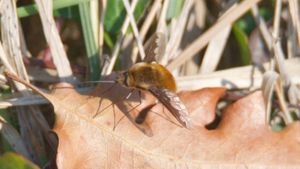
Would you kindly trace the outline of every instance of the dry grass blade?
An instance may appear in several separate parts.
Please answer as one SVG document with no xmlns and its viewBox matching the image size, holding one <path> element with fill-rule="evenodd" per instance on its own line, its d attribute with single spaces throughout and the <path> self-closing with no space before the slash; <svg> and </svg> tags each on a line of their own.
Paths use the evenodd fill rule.
<svg viewBox="0 0 300 169">
<path fill-rule="evenodd" d="M 90 1 L 89 4 L 90 12 L 91 24 L 93 35 L 95 37 L 99 37 L 99 22 L 100 18 L 99 13 L 100 15 L 99 8 L 99 1 Z M 94 38 L 95 44 L 98 46 L 99 46 L 99 40 L 96 38 Z"/>
<path fill-rule="evenodd" d="M 11 144 L 13 145 L 12 148 L 17 152 L 25 156 L 25 157 L 29 157 L 31 156 L 27 150 L 27 149 L 23 141 L 23 140 L 16 129 L 13 128 L 10 124 L 6 123 L 6 122 L 1 116 L 0 118 L 0 127 L 1 133 L 6 140 Z"/>
<path fill-rule="evenodd" d="M 186 0 L 184 3 L 182 10 L 178 19 L 178 20 L 174 18 L 172 20 L 171 29 L 169 39 L 166 50 L 165 55 L 162 60 L 161 63 L 164 65 L 166 65 L 169 61 L 170 60 L 174 58 L 178 52 L 180 45 L 181 40 L 185 29 L 189 14 L 191 8 L 194 3 L 192 0 Z"/>
<path fill-rule="evenodd" d="M 231 24 L 245 13 L 255 4 L 261 1 L 262 0 L 245 0 L 238 4 L 236 8 L 227 14 L 226 15 L 222 20 L 218 22 L 214 25 L 201 36 L 198 38 L 193 42 L 181 53 L 166 67 L 170 70 L 172 70 L 181 65 L 185 62 L 190 59 L 197 53 L 206 46 L 211 39 L 221 30 L 226 26 Z"/>
<path fill-rule="evenodd" d="M 157 28 L 156 32 L 160 32 L 165 33 L 167 32 L 166 27 L 166 21 L 165 23 L 166 19 L 167 9 L 168 9 L 169 3 L 170 0 L 165 0 L 163 4 L 162 8 L 160 12 L 160 15 Z"/>
<path fill-rule="evenodd" d="M 152 6 L 141 28 L 140 35 L 140 36 L 142 40 L 143 42 L 144 40 L 146 35 L 154 19 L 156 14 L 161 6 L 161 1 L 163 0 L 157 0 L 155 1 L 154 1 Z"/>
<path fill-rule="evenodd" d="M 39 82 L 43 82 L 58 83 L 60 80 L 57 75 L 57 71 L 52 69 L 44 69 L 33 67 L 27 67 L 27 70 L 29 75 L 29 79 L 32 81 Z"/>
<path fill-rule="evenodd" d="M 300 44 L 300 25 L 299 10 L 299 1 L 297 0 L 290 0 L 288 1 L 289 5 L 290 13 L 292 18 L 292 22 L 295 30 L 296 30 L 297 34 L 298 44 Z"/>
<path fill-rule="evenodd" d="M 3 44 L 3 50 L 4 52 L 1 51 L 1 56 L 3 61 L 9 70 L 14 69 L 20 76 L 28 81 L 28 79 L 22 56 L 20 49 L 20 45 L 19 30 L 19 22 L 16 13 L 16 5 L 14 1 L 5 1 L 1 3 L 1 7 L 0 11 L 1 15 L 1 31 L 2 35 L 1 37 Z M 9 65 L 13 65 L 14 66 L 9 66 Z M 18 87 L 22 88 L 21 86 Z M 6 60 L 5 58 L 6 55 Z"/>
<path fill-rule="evenodd" d="M 15 73 L 15 71 L 9 62 L 7 57 L 6 56 L 6 55 L 1 42 L 0 43 L 0 58 L 3 65 L 5 66 L 8 71 Z"/>
<path fill-rule="evenodd" d="M 2 109 L 14 106 L 25 106 L 36 105 L 45 104 L 49 102 L 43 98 L 37 95 L 32 94 L 24 95 L 23 97 L 21 93 L 13 93 L 11 96 L 0 101 L 0 108 Z M 78 88 L 78 92 L 84 94 L 88 94 L 91 90 L 93 88 L 89 87 L 81 87 L 83 88 Z M 40 89 L 38 90 L 45 91 L 41 89 Z"/>
<path fill-rule="evenodd" d="M 217 71 L 209 74 L 204 74 L 200 75 L 190 76 L 181 77 L 177 78 L 177 84 L 179 89 L 190 89 L 188 90 L 206 87 L 225 86 L 229 89 L 238 89 L 249 88 L 253 79 L 253 88 L 260 88 L 262 81 L 262 72 L 256 69 L 252 75 L 253 67 L 251 66 L 243 66 L 245 67 L 234 68 L 226 70 Z M 289 59 L 284 61 L 285 65 L 286 65 L 292 79 L 293 83 L 300 83 L 300 74 L 299 76 L 300 68 L 298 65 L 300 64 L 300 59 L 295 58 L 293 59 Z M 263 65 L 267 69 L 270 63 L 267 63 Z"/>
<path fill-rule="evenodd" d="M 296 56 L 297 56 L 298 44 L 299 44 L 297 40 L 297 31 L 294 26 L 292 22 L 288 22 L 287 25 L 287 36 L 286 34 L 287 43 L 286 41 L 287 58 L 292 58 Z"/>
<path fill-rule="evenodd" d="M 98 38 L 99 44 L 99 55 L 102 62 L 104 59 L 103 53 L 104 41 L 104 20 L 105 16 L 106 8 L 107 3 L 106 0 L 102 0 L 100 1 L 101 5 L 100 4 L 101 8 L 101 12 L 100 16 L 99 29 L 99 40 Z"/>
<path fill-rule="evenodd" d="M 32 56 L 30 52 L 27 47 L 25 40 L 23 29 L 19 29 L 20 33 L 19 31 L 20 43 L 20 45 L 22 56 L 25 56 L 31 58 Z"/>
<path fill-rule="evenodd" d="M 265 42 L 266 42 L 267 46 L 270 52 L 273 48 L 275 56 L 275 59 L 277 62 L 281 78 L 285 83 L 285 84 L 289 86 L 288 92 L 288 96 L 291 103 L 293 104 L 297 104 L 300 100 L 299 98 L 300 94 L 299 89 L 294 85 L 299 82 L 292 77 L 293 70 L 292 72 L 289 70 L 291 65 L 287 65 L 283 62 L 285 57 L 281 47 L 278 35 L 279 31 L 280 11 L 279 13 L 277 9 L 276 18 L 274 23 L 275 29 L 273 35 L 274 35 L 274 39 L 272 42 L 272 37 L 270 32 L 269 32 L 265 22 L 263 18 L 258 14 L 258 10 L 257 6 L 252 7 L 252 12 L 256 19 L 257 24 L 258 23 L 260 31 L 261 32 Z M 270 70 L 274 69 L 271 64 Z M 274 45 L 274 48 L 271 47 Z M 286 69 L 287 66 L 287 71 Z"/>
<path fill-rule="evenodd" d="M 225 46 L 228 38 L 230 34 L 231 29 L 231 25 L 228 25 L 213 38 L 209 43 L 202 62 L 199 73 L 203 74 L 213 72 L 216 68 L 220 60 Z"/>
<path fill-rule="evenodd" d="M 36 0 L 35 1 L 38 7 L 39 13 L 42 23 L 44 31 L 44 34 L 51 50 L 53 61 L 56 66 L 58 73 L 59 77 L 64 81 L 73 82 L 74 80 L 72 76 L 72 72 L 71 67 L 66 54 L 61 40 L 54 20 L 52 14 L 52 3 L 54 2 L 50 1 Z"/>
<path fill-rule="evenodd" d="M 271 115 L 272 95 L 273 97 L 274 88 L 278 79 L 279 75 L 275 72 L 271 71 L 267 71 L 263 76 L 263 79 L 261 87 L 262 92 L 265 104 L 266 104 L 266 116 L 265 118 L 267 126 L 270 123 Z"/>
<path fill-rule="evenodd" d="M 129 1 L 127 0 L 123 0 L 124 5 L 131 24 L 131 27 L 133 31 L 134 37 L 135 35 L 136 42 L 138 46 L 138 48 L 140 52 L 141 59 L 144 59 L 145 57 L 145 52 L 143 48 L 142 41 L 138 31 L 137 25 L 134 18 L 133 13 L 133 9 L 130 8 Z"/>
<path fill-rule="evenodd" d="M 287 95 L 288 93 L 289 102 L 293 105 L 299 105 L 300 103 L 300 93 L 299 88 L 295 85 L 291 85 L 288 90 L 288 91 Z M 294 81 L 293 81 L 293 83 L 298 83 Z"/>
<path fill-rule="evenodd" d="M 111 73 L 112 71 L 118 56 L 120 49 L 122 43 L 126 32 L 128 28 L 130 21 L 129 16 L 127 15 L 124 21 L 122 26 L 120 35 L 119 35 L 115 45 L 114 48 L 111 59 L 110 60 L 109 67 L 108 65 L 107 69 L 100 71 L 102 72 L 101 74 L 103 75 L 107 75 Z M 133 0 L 131 4 L 131 9 L 134 10 L 137 3 L 137 0 Z"/>
<path fill-rule="evenodd" d="M 2 61 L 8 70 L 13 72 L 17 72 L 22 78 L 28 80 L 28 79 L 22 56 L 20 49 L 20 45 L 19 30 L 19 24 L 18 19 L 16 13 L 16 5 L 14 1 L 5 1 L 1 3 L 0 14 L 1 12 L 1 31 L 2 35 L 1 37 L 3 44 L 3 49 L 0 45 L 1 57 Z M 22 150 L 24 156 L 25 154 L 27 158 L 37 161 L 37 159 L 34 152 L 27 147 L 31 147 L 31 140 L 26 140 L 24 137 L 25 135 L 32 136 L 33 139 L 36 139 L 34 135 L 30 135 L 32 134 L 23 130 L 25 128 L 29 127 L 26 125 L 20 124 L 20 128 L 24 128 L 20 131 L 22 137 L 19 136 L 20 141 L 27 145 Z M 16 84 L 16 88 L 19 90 L 23 90 L 26 89 L 24 85 Z M 26 117 L 21 120 L 26 122 L 31 121 L 32 123 L 36 123 L 36 121 L 32 121 Z M 14 140 L 8 140 L 11 145 L 16 144 Z M 18 119 L 20 119 L 22 112 L 18 112 Z M 11 138 L 8 135 L 7 138 Z M 14 130 L 9 130 L 12 132 Z"/>
<path fill-rule="evenodd" d="M 155 0 L 151 8 L 149 13 L 148 13 L 146 18 L 141 28 L 140 35 L 140 37 L 142 41 L 143 43 L 145 39 L 145 37 L 155 17 L 155 13 L 156 14 L 158 10 L 161 5 L 161 0 Z M 133 47 L 135 48 L 133 49 L 131 57 L 134 64 L 136 62 L 138 53 L 138 49 L 137 47 Z"/>
<path fill-rule="evenodd" d="M 228 38 L 230 34 L 231 26 L 232 25 L 229 25 L 225 27 L 221 31 L 217 33 L 215 37 L 210 41 L 207 48 L 200 68 L 200 72 L 198 73 L 208 73 L 213 72 L 216 68 L 220 60 L 225 46 Z M 227 13 L 231 10 L 233 10 L 236 6 L 237 5 L 233 5 L 227 12 Z M 221 17 L 219 20 L 220 20 L 223 18 Z"/>
<path fill-rule="evenodd" d="M 4 84 L 5 85 L 7 83 L 7 79 L 5 77 L 5 75 L 4 77 L 1 73 L 0 76 L 0 85 L 2 88 Z"/>
<path fill-rule="evenodd" d="M 287 123 L 291 123 L 293 120 L 289 112 L 284 94 L 283 87 L 283 85 L 292 85 L 291 80 L 285 65 L 284 62 L 284 58 L 285 58 L 282 47 L 280 42 L 279 37 L 281 14 L 282 2 L 281 0 L 277 0 L 276 2 L 275 9 L 275 13 L 273 25 L 273 42 L 274 58 L 277 66 L 279 70 L 280 78 L 281 76 L 281 81 L 277 81 L 276 88 L 276 93 L 278 97 L 281 109 L 285 115 L 286 124 Z M 293 88 L 296 89 L 297 91 L 297 88 Z"/>
<path fill-rule="evenodd" d="M 1 48 L 1 58 L 4 62 L 8 69 L 12 72 L 16 72 L 19 76 L 28 81 L 27 73 L 23 62 L 23 58 L 21 50 L 22 48 L 20 41 L 20 36 L 19 23 L 18 18 L 16 14 L 16 6 L 15 1 L 6 1 L 1 3 L 1 28 L 3 47 L 3 51 Z M 20 127 L 20 131 L 22 139 L 26 145 L 27 157 L 35 162 L 39 163 L 40 157 L 45 155 L 46 152 L 44 144 L 44 138 L 52 143 L 49 144 L 55 145 L 55 138 L 51 138 L 48 140 L 48 136 L 50 128 L 47 122 L 37 107 L 18 107 L 17 110 L 18 114 L 17 114 L 19 122 Z M 21 93 L 25 96 L 29 94 L 25 91 L 26 87 L 24 85 L 16 84 L 16 89 L 20 91 L 24 91 Z M 14 141 L 9 144 L 13 145 Z"/>
<path fill-rule="evenodd" d="M 42 115 L 40 111 L 37 107 L 31 110 L 29 106 L 20 106 L 15 108 L 18 113 L 18 124 L 20 125 L 20 129 L 21 136 L 23 139 L 26 145 L 27 150 L 32 153 L 31 154 L 30 159 L 37 163 L 41 163 L 39 158 L 46 155 L 46 149 L 43 134 L 45 134 L 44 136 L 48 134 L 49 134 L 50 129 L 48 125 L 48 131 L 43 131 L 40 124 L 46 124 L 47 126 L 47 122 Z M 36 118 L 40 116 L 42 116 L 39 118 L 45 121 L 41 122 L 38 122 Z"/>
<path fill-rule="evenodd" d="M 3 100 L 0 101 L 0 109 L 3 109 L 14 106 L 21 106 L 36 105 L 48 103 L 46 100 L 39 96 L 35 95 L 21 96 L 18 95 L 14 96 L 10 97 L 12 98 L 7 98 Z"/>
<path fill-rule="evenodd" d="M 258 25 L 260 31 L 264 40 L 267 45 L 268 48 L 271 52 L 272 44 L 272 38 L 271 34 L 268 30 L 267 26 L 262 16 L 259 15 L 258 9 L 257 5 L 254 5 L 251 10 L 252 13 L 254 17 L 256 22 Z"/>
</svg>

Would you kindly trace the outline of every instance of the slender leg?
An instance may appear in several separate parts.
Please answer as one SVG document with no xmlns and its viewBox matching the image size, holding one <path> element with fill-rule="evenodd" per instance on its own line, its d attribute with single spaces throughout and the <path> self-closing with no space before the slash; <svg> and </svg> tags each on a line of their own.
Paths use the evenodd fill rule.
<svg viewBox="0 0 300 169">
<path fill-rule="evenodd" d="M 152 110 L 149 110 L 158 116 L 164 119 L 177 126 L 182 127 L 181 125 L 176 122 L 175 122 L 171 120 L 169 115 L 165 113 L 165 108 L 163 104 L 162 107 L 162 111 L 164 115 L 162 115 Z M 158 104 L 162 104 L 158 102 L 157 104 L 156 102 L 156 106 Z"/>
<path fill-rule="evenodd" d="M 139 100 L 138 98 L 139 102 L 138 105 L 134 106 L 133 106 L 127 101 L 133 93 L 135 91 L 133 88 L 124 99 L 127 99 L 123 101 L 128 103 L 127 104 L 131 107 L 132 107 L 131 109 L 125 112 L 124 111 L 124 116 L 121 117 L 116 124 L 116 127 L 115 125 L 113 129 L 114 131 L 117 126 L 124 118 L 126 115 L 128 118 L 128 114 L 139 106 L 141 105 L 141 94 L 139 90 L 138 89 L 139 95 Z M 129 119 L 131 120 L 130 117 Z"/>
<path fill-rule="evenodd" d="M 105 107 L 101 110 L 100 110 L 102 103 L 103 97 L 100 97 L 100 99 L 97 110 L 96 111 L 93 116 L 93 118 L 94 118 L 99 115 L 105 110 L 110 107 L 110 106 L 114 104 L 115 103 L 112 103 Z M 108 89 L 104 91 L 101 95 L 104 95 L 105 94 L 113 88 L 116 84 L 112 84 L 114 85 L 111 85 Z"/>
<path fill-rule="evenodd" d="M 138 116 L 136 120 L 138 124 L 139 123 L 140 124 L 139 122 L 143 123 L 146 118 L 147 117 L 146 116 L 148 113 L 149 112 L 151 112 L 160 117 L 164 119 L 177 126 L 182 127 L 182 126 L 175 122 L 170 119 L 170 115 L 169 117 L 165 112 L 165 108 L 163 104 L 162 107 L 162 109 L 163 115 L 157 112 L 152 110 L 153 107 L 159 104 L 162 104 L 159 102 L 155 102 L 157 103 L 148 106 L 140 112 L 143 113 L 141 116 L 144 116 L 142 115 L 146 113 L 145 118 L 142 117 L 142 119 L 137 119 L 140 117 Z M 142 121 L 137 121 L 139 120 L 144 120 Z M 147 112 L 143 112 L 144 111 L 145 111 Z"/>
<path fill-rule="evenodd" d="M 152 110 L 153 107 L 159 104 L 161 104 L 160 102 L 155 102 L 157 103 L 151 104 L 141 110 L 138 115 L 134 120 L 133 122 L 137 124 L 142 124 L 146 119 L 149 112 L 151 112 L 160 117 L 168 121 L 177 126 L 182 127 L 182 126 L 171 120 L 169 116 L 164 112 L 165 107 L 162 105 L 162 110 L 164 115 L 161 115 L 161 114 L 157 112 Z M 125 116 L 128 116 L 128 112 L 129 113 L 135 109 L 142 104 L 142 99 L 141 92 L 142 91 L 138 90 L 139 98 L 139 102 L 136 106 L 132 106 L 128 101 L 128 105 L 133 108 L 125 112 L 123 117 L 118 120 L 117 124 L 118 124 L 123 120 Z M 126 98 L 128 99 L 129 98 L 128 96 L 132 95 L 133 92 L 129 93 Z M 126 100 L 125 102 L 127 102 Z"/>
<path fill-rule="evenodd" d="M 112 129 L 115 130 L 118 124 L 123 120 L 125 116 L 128 116 L 129 112 L 130 112 L 137 108 L 140 104 L 137 105 L 133 107 L 129 110 L 124 113 L 125 115 L 120 118 L 116 124 L 116 126 Z M 132 121 L 131 118 L 130 120 Z"/>
</svg>

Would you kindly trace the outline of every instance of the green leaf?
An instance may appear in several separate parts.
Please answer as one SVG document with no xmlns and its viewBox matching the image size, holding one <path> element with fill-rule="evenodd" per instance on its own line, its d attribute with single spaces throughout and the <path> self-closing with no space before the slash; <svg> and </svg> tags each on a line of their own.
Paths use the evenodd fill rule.
<svg viewBox="0 0 300 169">
<path fill-rule="evenodd" d="M 108 33 L 116 34 L 120 32 L 123 22 L 125 19 L 126 11 L 124 6 L 122 0 L 111 0 L 107 1 L 107 6 L 105 15 L 105 19 L 104 23 L 105 31 L 110 32 Z"/>
<path fill-rule="evenodd" d="M 80 20 L 80 16 L 78 8 L 78 6 L 71 6 L 69 7 L 63 8 L 55 10 L 54 11 L 53 15 L 56 17 L 62 17 L 68 19 L 72 19 L 78 21 L 79 24 Z"/>
<path fill-rule="evenodd" d="M 0 157 L 0 168 L 3 169 L 39 169 L 39 167 L 30 161 L 24 158 L 24 157 L 13 152 L 7 152 L 1 156 Z"/>
<path fill-rule="evenodd" d="M 166 19 L 168 20 L 173 18 L 178 17 L 181 11 L 183 6 L 184 0 L 170 0 L 168 8 L 167 13 Z"/>
<path fill-rule="evenodd" d="M 104 23 L 105 31 L 116 36 L 120 33 L 122 25 L 125 19 L 126 15 L 126 11 L 122 0 L 110 0 L 107 2 L 107 6 L 105 15 L 105 19 Z M 135 19 L 138 20 L 141 18 L 145 11 L 145 10 L 150 3 L 150 0 L 139 0 L 135 8 L 134 13 Z M 111 38 L 114 39 L 116 38 Z"/>
<path fill-rule="evenodd" d="M 255 20 L 254 19 L 251 14 L 252 13 L 247 13 L 246 15 L 235 23 L 242 31 L 249 35 L 256 26 Z"/>
<path fill-rule="evenodd" d="M 134 11 L 134 16 L 136 21 L 138 21 L 144 14 L 146 9 L 150 3 L 150 0 L 139 0 Z"/>
<path fill-rule="evenodd" d="M 114 45 L 114 43 L 112 39 L 108 33 L 106 32 L 104 32 L 104 40 L 107 46 L 111 49 L 113 49 Z"/>
<path fill-rule="evenodd" d="M 262 7 L 260 9 L 259 7 L 259 12 L 260 16 L 261 16 L 267 21 L 271 19 L 274 15 L 274 11 L 268 8 Z"/>
<path fill-rule="evenodd" d="M 59 9 L 72 6 L 75 5 L 77 5 L 83 2 L 88 2 L 91 0 L 53 0 L 53 10 Z M 37 14 L 38 10 L 36 4 L 30 4 L 32 5 L 21 6 L 23 7 L 18 7 L 17 10 L 18 17 L 25 17 L 30 16 L 36 14 Z"/>
<path fill-rule="evenodd" d="M 243 65 L 249 65 L 251 62 L 251 55 L 250 50 L 248 46 L 248 39 L 247 35 L 238 24 L 235 23 L 233 26 L 232 30 L 236 40 L 238 43 L 238 45 L 240 50 L 241 58 Z"/>
<path fill-rule="evenodd" d="M 94 38 L 95 38 L 93 34 L 91 19 L 89 6 L 89 2 L 85 2 L 80 4 L 79 5 L 79 9 L 82 27 L 84 37 L 85 45 L 88 57 L 89 65 L 90 79 L 93 80 L 98 80 L 100 77 L 100 61 L 98 53 L 98 47 Z"/>
</svg>

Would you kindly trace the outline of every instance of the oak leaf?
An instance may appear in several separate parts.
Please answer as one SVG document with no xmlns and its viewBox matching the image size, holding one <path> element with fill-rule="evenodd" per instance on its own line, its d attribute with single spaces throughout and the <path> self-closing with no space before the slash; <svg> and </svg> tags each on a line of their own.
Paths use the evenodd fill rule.
<svg viewBox="0 0 300 169">
<path fill-rule="evenodd" d="M 160 104 L 155 105 L 147 115 L 145 121 L 141 124 L 136 123 L 135 120 L 142 107 L 146 107 L 155 102 L 155 98 L 146 93 L 141 104 L 136 103 L 141 99 L 136 91 L 128 100 L 124 100 L 130 91 L 117 85 L 109 86 L 102 85 L 90 94 L 85 95 L 79 94 L 70 84 L 61 84 L 54 89 L 51 94 L 46 94 L 27 84 L 37 92 L 42 95 L 52 103 L 56 114 L 56 122 L 54 130 L 58 136 L 59 142 L 56 161 L 58 168 L 131 168 L 164 168 L 286 168 L 295 168 L 300 167 L 299 122 L 294 123 L 278 133 L 272 132 L 265 123 L 265 107 L 260 90 L 237 101 L 226 108 L 218 128 L 214 130 L 208 130 L 203 126 L 213 121 L 217 102 L 225 92 L 225 88 L 207 88 L 194 91 L 185 91 L 178 94 L 187 107 L 194 122 L 194 128 L 189 130 L 179 126 L 167 110 Z"/>
</svg>

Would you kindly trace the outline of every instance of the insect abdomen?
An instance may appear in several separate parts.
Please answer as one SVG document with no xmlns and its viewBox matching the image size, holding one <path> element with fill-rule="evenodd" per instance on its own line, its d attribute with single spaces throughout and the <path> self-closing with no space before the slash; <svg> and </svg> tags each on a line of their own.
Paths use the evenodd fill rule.
<svg viewBox="0 0 300 169">
<path fill-rule="evenodd" d="M 166 68 L 159 64 L 155 63 L 138 63 L 128 70 L 128 75 L 130 80 L 129 85 L 130 83 L 130 87 L 134 87 L 139 88 L 146 90 L 153 86 L 160 88 L 165 88 L 174 92 L 176 91 L 176 84 L 174 79 L 172 75 Z"/>
</svg>

